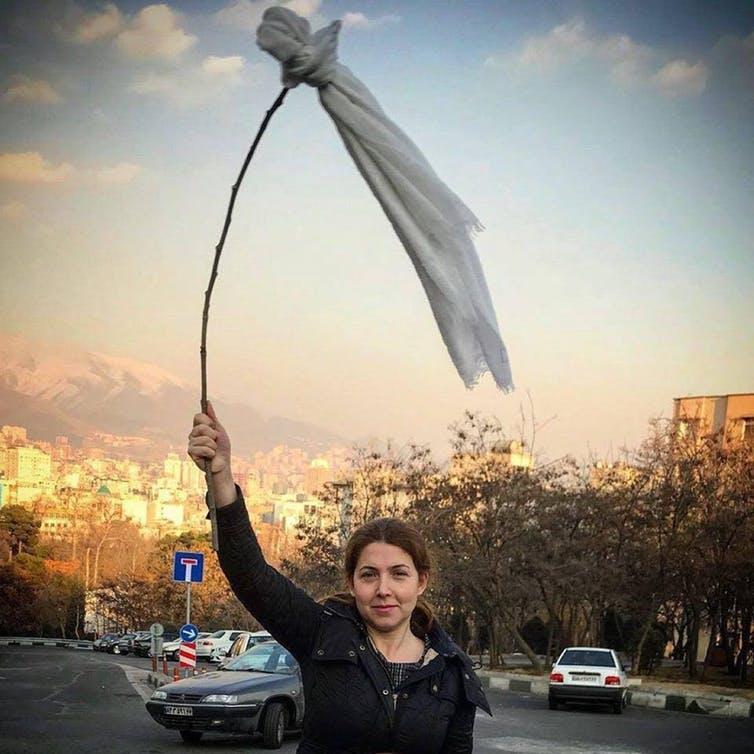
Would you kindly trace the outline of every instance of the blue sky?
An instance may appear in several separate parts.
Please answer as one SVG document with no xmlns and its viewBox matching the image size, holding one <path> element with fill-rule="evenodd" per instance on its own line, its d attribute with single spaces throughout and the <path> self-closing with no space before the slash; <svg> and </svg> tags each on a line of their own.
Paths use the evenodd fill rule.
<svg viewBox="0 0 754 754">
<path fill-rule="evenodd" d="M 468 408 L 495 414 L 512 433 L 531 395 L 539 421 L 555 417 L 537 435 L 537 447 L 548 456 L 607 452 L 640 440 L 649 416 L 670 412 L 673 396 L 753 391 L 754 175 L 754 6 L 748 3 L 490 2 L 348 2 L 297 0 L 289 4 L 318 26 L 341 17 L 340 58 L 368 85 L 389 115 L 418 143 L 439 174 L 485 223 L 477 244 L 519 390 L 505 397 L 487 379 L 469 393 L 454 372 L 408 258 L 352 164 L 312 90 L 300 87 L 290 94 L 265 136 L 241 193 L 221 266 L 210 323 L 210 390 L 272 412 L 321 423 L 350 437 L 409 438 L 443 447 L 447 425 Z M 202 298 L 232 183 L 257 126 L 280 88 L 277 62 L 256 48 L 253 31 L 265 3 L 237 0 L 151 6 L 144 3 L 5 2 L 0 23 L 0 264 L 4 330 L 156 363 L 196 383 Z"/>
</svg>

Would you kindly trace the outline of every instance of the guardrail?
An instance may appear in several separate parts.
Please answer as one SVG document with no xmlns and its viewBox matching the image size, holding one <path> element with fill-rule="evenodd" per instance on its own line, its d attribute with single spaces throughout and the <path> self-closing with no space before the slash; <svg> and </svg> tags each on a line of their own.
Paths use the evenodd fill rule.
<svg viewBox="0 0 754 754">
<path fill-rule="evenodd" d="M 93 642 L 89 640 L 65 639 L 37 637 L 16 637 L 0 636 L 0 646 L 50 646 L 74 649 L 93 650 Z"/>
</svg>

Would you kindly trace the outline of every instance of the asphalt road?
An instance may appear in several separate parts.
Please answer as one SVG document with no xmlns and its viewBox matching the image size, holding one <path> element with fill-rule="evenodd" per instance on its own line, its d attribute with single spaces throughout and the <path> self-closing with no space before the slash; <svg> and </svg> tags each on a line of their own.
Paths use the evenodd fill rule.
<svg viewBox="0 0 754 754">
<path fill-rule="evenodd" d="M 247 752 L 261 749 L 261 743 L 246 737 L 207 736 L 197 747 L 184 744 L 175 733 L 154 723 L 143 706 L 151 691 L 145 682 L 150 660 L 73 650 L 38 647 L 0 647 L 0 751 L 4 753 L 31 752 L 49 754 L 69 754 L 75 751 L 125 753 L 186 752 L 193 749 L 214 752 Z M 754 750 L 754 721 L 718 718 L 629 707 L 620 717 L 606 710 L 576 709 L 565 711 L 548 711 L 545 697 L 496 691 L 489 694 L 495 718 L 477 715 L 474 754 L 714 754 L 752 754 Z M 298 740 L 294 737 L 279 750 L 284 754 L 294 754 Z"/>
</svg>

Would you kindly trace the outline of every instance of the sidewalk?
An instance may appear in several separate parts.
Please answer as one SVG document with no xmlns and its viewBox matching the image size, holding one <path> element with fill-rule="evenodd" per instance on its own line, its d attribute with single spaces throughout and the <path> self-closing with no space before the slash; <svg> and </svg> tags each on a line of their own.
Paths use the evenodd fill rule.
<svg viewBox="0 0 754 754">
<path fill-rule="evenodd" d="M 626 694 L 627 704 L 664 710 L 738 718 L 754 718 L 754 701 L 734 693 L 718 694 L 716 689 L 691 689 L 687 686 L 649 682 L 643 684 L 641 679 L 629 678 L 629 688 Z M 500 671 L 478 670 L 477 673 L 485 688 L 502 690 L 546 696 L 548 693 L 549 679 L 547 675 L 535 676 Z"/>
</svg>

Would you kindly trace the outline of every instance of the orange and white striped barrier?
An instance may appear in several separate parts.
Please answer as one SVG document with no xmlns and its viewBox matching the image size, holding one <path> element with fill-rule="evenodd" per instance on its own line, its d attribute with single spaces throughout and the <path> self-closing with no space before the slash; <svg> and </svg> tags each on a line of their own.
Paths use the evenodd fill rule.
<svg viewBox="0 0 754 754">
<path fill-rule="evenodd" d="M 181 668 L 196 668 L 196 642 L 182 642 L 179 651 L 179 664 Z"/>
</svg>

